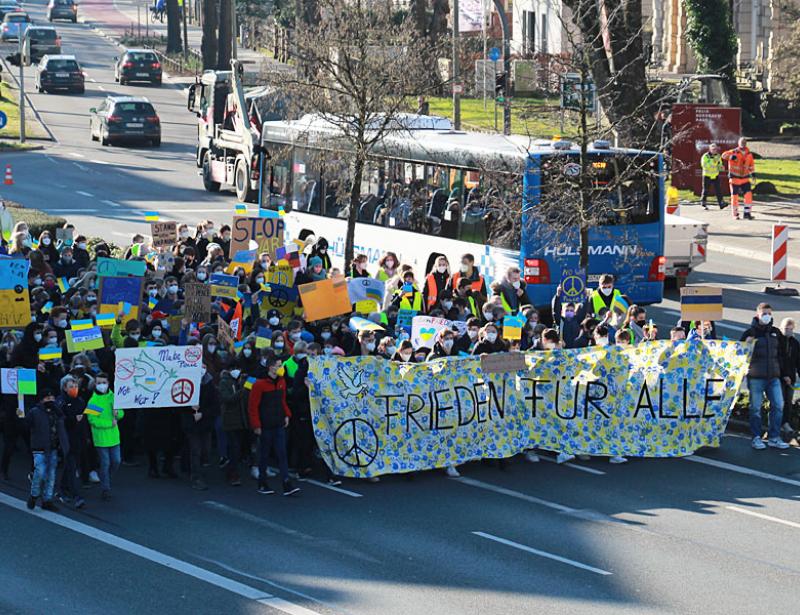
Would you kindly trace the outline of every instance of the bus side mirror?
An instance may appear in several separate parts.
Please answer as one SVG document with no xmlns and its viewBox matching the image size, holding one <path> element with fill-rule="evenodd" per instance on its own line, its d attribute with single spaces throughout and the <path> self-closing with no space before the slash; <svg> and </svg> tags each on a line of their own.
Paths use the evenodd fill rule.
<svg viewBox="0 0 800 615">
<path fill-rule="evenodd" d="M 189 88 L 188 95 L 188 99 L 187 106 L 188 110 L 192 111 L 196 111 L 195 107 L 196 91 L 196 84 L 192 84 Z"/>
</svg>

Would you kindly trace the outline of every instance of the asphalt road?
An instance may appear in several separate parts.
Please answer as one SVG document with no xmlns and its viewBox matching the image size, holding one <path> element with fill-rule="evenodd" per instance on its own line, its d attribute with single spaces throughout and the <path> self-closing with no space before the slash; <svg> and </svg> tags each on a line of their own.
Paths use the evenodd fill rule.
<svg viewBox="0 0 800 615">
<path fill-rule="evenodd" d="M 598 460 L 559 466 L 547 460 L 533 466 L 517 459 L 507 470 L 479 463 L 465 465 L 462 479 L 448 479 L 436 471 L 413 478 L 389 477 L 376 484 L 348 480 L 338 491 L 307 481 L 299 497 L 260 496 L 249 479 L 238 489 L 223 484 L 217 468 L 209 468 L 210 491 L 192 492 L 186 480 L 147 480 L 144 468 L 123 468 L 115 479 L 115 500 L 103 504 L 97 487 L 87 490 L 88 508 L 57 515 L 25 511 L 27 458 L 16 455 L 10 482 L 0 484 L 0 587 L 0 613 L 270 613 L 435 614 L 582 613 L 603 614 L 792 612 L 797 608 L 797 540 L 800 530 L 800 450 L 753 452 L 747 438 L 730 434 L 719 449 L 708 449 L 686 460 L 634 460 L 620 467 Z M 32 92 L 32 73 L 26 75 L 32 100 L 59 141 L 47 151 L 14 156 L 15 187 L 3 193 L 28 205 L 67 215 L 83 229 L 120 242 L 143 227 L 141 212 L 153 209 L 188 222 L 204 217 L 226 219 L 234 197 L 204 193 L 194 168 L 194 120 L 178 87 L 149 88 L 114 84 L 111 61 L 118 49 L 81 25 L 57 24 L 66 52 L 75 52 L 89 75 L 86 96 L 42 95 Z M 160 113 L 164 132 L 162 149 L 103 147 L 89 140 L 87 109 L 111 92 L 148 95 Z M 724 285 L 727 310 L 721 333 L 736 338 L 762 298 L 764 264 L 714 253 L 690 281 Z M 664 328 L 678 319 L 675 291 L 660 305 L 649 309 Z M 798 299 L 773 299 L 779 316 L 797 312 Z M 30 12 L 40 18 L 41 4 Z"/>
</svg>

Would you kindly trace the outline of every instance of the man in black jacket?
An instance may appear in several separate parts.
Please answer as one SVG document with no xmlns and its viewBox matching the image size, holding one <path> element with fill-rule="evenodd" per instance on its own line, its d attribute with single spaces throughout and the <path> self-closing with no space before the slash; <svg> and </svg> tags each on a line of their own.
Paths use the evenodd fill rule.
<svg viewBox="0 0 800 615">
<path fill-rule="evenodd" d="M 784 336 L 784 340 L 785 348 L 784 355 L 786 363 L 786 372 L 790 379 L 789 384 L 784 380 L 783 387 L 784 402 L 783 411 L 783 425 L 782 430 L 785 434 L 792 435 L 795 431 L 795 416 L 793 404 L 794 389 L 797 378 L 800 373 L 800 343 L 794 335 L 796 324 L 794 319 L 790 318 L 785 318 L 781 323 L 781 330 Z"/>
<path fill-rule="evenodd" d="M 52 389 L 43 389 L 41 401 L 26 414 L 22 408 L 19 412 L 26 417 L 31 432 L 31 444 L 34 466 L 30 495 L 27 501 L 27 508 L 33 510 L 40 495 L 42 500 L 42 509 L 54 512 L 58 510 L 53 501 L 59 450 L 66 455 L 69 451 L 69 442 L 64 423 L 64 415 L 55 405 L 55 397 Z"/>
<path fill-rule="evenodd" d="M 755 342 L 748 374 L 749 404 L 749 421 L 753 436 L 752 447 L 757 450 L 764 450 L 767 446 L 784 450 L 790 446 L 780 438 L 783 410 L 782 384 L 792 382 L 786 371 L 785 342 L 782 332 L 773 325 L 772 307 L 766 303 L 760 303 L 756 310 L 756 315 L 751 324 L 741 337 L 742 341 Z M 765 392 L 770 402 L 768 438 L 766 445 L 762 439 L 763 433 L 761 407 Z"/>
<path fill-rule="evenodd" d="M 69 443 L 69 452 L 64 455 L 64 467 L 61 482 L 61 500 L 72 504 L 77 508 L 83 508 L 85 501 L 81 496 L 81 482 L 76 473 L 79 466 L 84 441 L 87 435 L 83 412 L 86 408 L 86 403 L 79 395 L 79 387 L 78 382 L 74 376 L 68 374 L 61 379 L 61 392 L 55 400 L 55 407 L 63 416 Z"/>
</svg>

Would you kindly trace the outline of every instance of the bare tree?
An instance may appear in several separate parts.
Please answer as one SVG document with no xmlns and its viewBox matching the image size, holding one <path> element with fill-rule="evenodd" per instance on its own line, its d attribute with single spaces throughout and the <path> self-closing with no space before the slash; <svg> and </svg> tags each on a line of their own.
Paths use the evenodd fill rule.
<svg viewBox="0 0 800 615">
<path fill-rule="evenodd" d="M 353 258 L 354 234 L 362 195 L 361 190 L 365 166 L 375 145 L 395 131 L 404 130 L 403 112 L 410 110 L 410 98 L 433 90 L 438 84 L 430 69 L 439 53 L 438 43 L 419 35 L 413 15 L 395 15 L 387 3 L 368 3 L 363 0 L 319 0 L 319 21 L 295 32 L 291 53 L 303 69 L 292 73 L 274 73 L 267 77 L 297 109 L 312 111 L 330 128 L 331 138 L 324 146 L 335 150 L 338 164 L 348 168 L 345 181 L 338 182 L 342 191 L 347 193 L 347 225 L 345 260 L 348 264 Z"/>
<path fill-rule="evenodd" d="M 230 67 L 230 62 L 232 55 L 232 44 L 234 36 L 232 18 L 232 6 L 235 0 L 219 0 L 218 48 L 218 60 L 217 62 L 218 70 L 228 70 Z"/>
<path fill-rule="evenodd" d="M 167 0 L 166 4 L 167 20 L 167 40 L 166 53 L 178 53 L 182 51 L 181 30 L 181 18 L 178 4 L 178 0 Z"/>
<path fill-rule="evenodd" d="M 201 47 L 201 52 L 204 70 L 212 70 L 216 68 L 218 59 L 217 52 L 218 0 L 203 0 L 203 17 Z"/>
</svg>

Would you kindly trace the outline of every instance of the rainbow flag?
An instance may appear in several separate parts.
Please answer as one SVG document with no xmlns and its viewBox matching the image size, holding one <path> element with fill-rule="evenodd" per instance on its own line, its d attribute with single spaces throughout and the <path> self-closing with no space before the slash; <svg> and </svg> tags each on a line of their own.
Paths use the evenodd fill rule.
<svg viewBox="0 0 800 615">
<path fill-rule="evenodd" d="M 62 293 L 66 292 L 70 287 L 68 280 L 66 277 L 62 277 L 57 279 L 57 284 L 59 288 Z"/>
<path fill-rule="evenodd" d="M 238 215 L 247 215 L 248 213 L 248 208 L 246 204 L 242 203 L 236 203 L 235 206 L 235 214 Z"/>
<path fill-rule="evenodd" d="M 158 212 L 150 211 L 148 212 L 144 212 L 145 220 L 148 222 L 158 222 L 159 220 L 159 216 Z"/>
<path fill-rule="evenodd" d="M 248 377 L 244 385 L 244 389 L 251 390 L 256 380 L 256 378 L 255 377 Z"/>
<path fill-rule="evenodd" d="M 103 408 L 96 404 L 88 404 L 83 413 L 87 415 L 98 416 L 103 413 Z"/>
<path fill-rule="evenodd" d="M 96 324 L 99 326 L 114 326 L 116 318 L 114 313 L 108 313 L 98 313 L 96 316 Z"/>
<path fill-rule="evenodd" d="M 71 329 L 74 331 L 78 331 L 90 329 L 95 325 L 91 319 L 85 319 L 83 320 L 73 320 L 71 324 Z"/>
<path fill-rule="evenodd" d="M 39 350 L 39 360 L 44 361 L 60 360 L 62 357 L 62 349 L 59 347 L 44 347 Z"/>
</svg>

